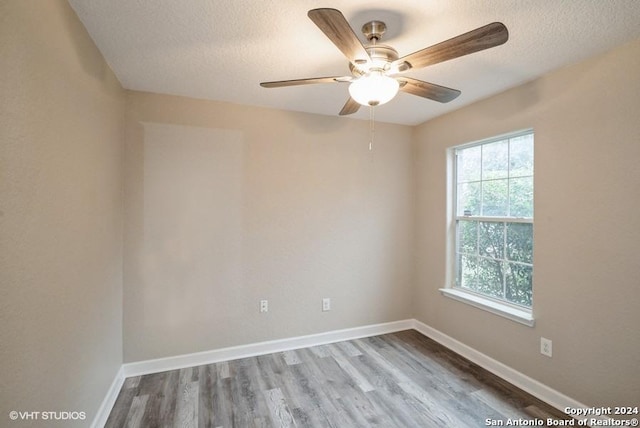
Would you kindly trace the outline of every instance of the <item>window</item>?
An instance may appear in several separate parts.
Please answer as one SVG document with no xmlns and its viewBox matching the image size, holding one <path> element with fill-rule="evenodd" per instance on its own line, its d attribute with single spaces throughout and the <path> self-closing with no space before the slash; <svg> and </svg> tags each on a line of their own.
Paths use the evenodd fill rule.
<svg viewBox="0 0 640 428">
<path fill-rule="evenodd" d="M 454 148 L 454 189 L 455 259 L 455 269 L 453 289 L 490 300 L 529 313 L 532 304 L 533 248 L 533 152 L 534 137 L 532 131 L 515 134 Z"/>
</svg>

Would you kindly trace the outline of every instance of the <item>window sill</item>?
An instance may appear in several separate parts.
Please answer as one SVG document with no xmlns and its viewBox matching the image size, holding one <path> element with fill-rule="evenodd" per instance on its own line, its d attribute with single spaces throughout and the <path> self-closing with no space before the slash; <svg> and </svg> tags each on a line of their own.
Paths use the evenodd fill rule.
<svg viewBox="0 0 640 428">
<path fill-rule="evenodd" d="M 531 327 L 535 326 L 535 320 L 531 312 L 520 309 L 485 298 L 481 296 L 458 289 L 448 288 L 444 288 L 439 290 L 445 296 L 453 299 L 473 306 L 522 324 Z"/>
</svg>

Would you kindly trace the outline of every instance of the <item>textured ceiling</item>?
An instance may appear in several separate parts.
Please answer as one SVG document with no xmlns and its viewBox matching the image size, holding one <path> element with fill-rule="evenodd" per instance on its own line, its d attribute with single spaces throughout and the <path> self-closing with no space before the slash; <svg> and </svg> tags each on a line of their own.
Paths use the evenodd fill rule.
<svg viewBox="0 0 640 428">
<path fill-rule="evenodd" d="M 259 86 L 259 82 L 323 76 L 349 75 L 348 62 L 307 16 L 308 9 L 327 7 L 340 9 L 360 37 L 360 26 L 372 19 L 384 20 L 388 28 L 382 42 L 393 46 L 402 56 L 494 21 L 504 22 L 511 36 L 505 45 L 407 73 L 412 77 L 461 90 L 463 95 L 448 104 L 442 104 L 403 93 L 387 104 L 376 108 L 376 120 L 413 125 L 530 80 L 549 71 L 600 53 L 640 36 L 640 0 L 394 0 L 336 0 L 328 1 L 274 0 L 68 0 L 124 87 L 130 89 L 336 116 L 348 97 L 348 85 L 339 83 L 268 89 Z M 362 108 L 352 117 L 368 119 L 368 108 Z"/>
</svg>

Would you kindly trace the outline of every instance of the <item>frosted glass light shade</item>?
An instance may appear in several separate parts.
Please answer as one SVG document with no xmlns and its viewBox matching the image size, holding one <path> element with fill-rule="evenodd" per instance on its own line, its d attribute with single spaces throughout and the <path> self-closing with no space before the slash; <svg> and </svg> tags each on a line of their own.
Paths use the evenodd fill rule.
<svg viewBox="0 0 640 428">
<path fill-rule="evenodd" d="M 351 83 L 349 87 L 349 92 L 352 98 L 361 105 L 369 106 L 374 106 L 383 104 L 394 98 L 398 91 L 399 87 L 398 81 L 385 75 L 379 71 L 373 71 Z"/>
</svg>

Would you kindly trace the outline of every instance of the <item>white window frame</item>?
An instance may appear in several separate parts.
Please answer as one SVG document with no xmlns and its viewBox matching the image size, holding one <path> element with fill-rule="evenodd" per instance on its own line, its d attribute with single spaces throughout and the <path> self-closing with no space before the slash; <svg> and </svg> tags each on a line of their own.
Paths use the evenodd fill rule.
<svg viewBox="0 0 640 428">
<path fill-rule="evenodd" d="M 456 286 L 456 257 L 457 239 L 456 222 L 465 217 L 457 214 L 457 167 L 456 150 L 487 144 L 534 133 L 533 129 L 525 129 L 449 148 L 447 158 L 449 174 L 448 187 L 448 224 L 447 275 L 445 288 L 440 289 L 441 293 L 445 296 L 511 320 L 530 327 L 535 326 L 535 320 L 533 314 L 533 301 L 530 308 L 492 297 Z M 534 218 L 473 216 L 474 221 L 490 221 L 526 223 L 534 224 Z"/>
</svg>

